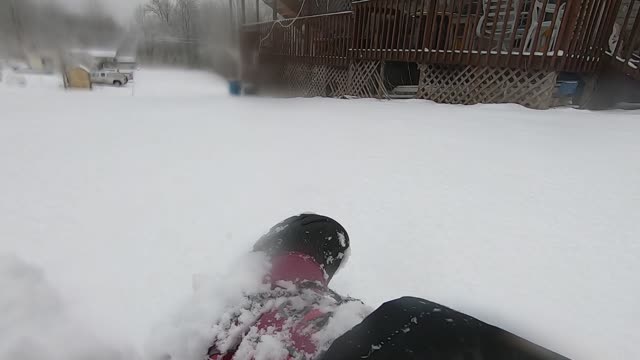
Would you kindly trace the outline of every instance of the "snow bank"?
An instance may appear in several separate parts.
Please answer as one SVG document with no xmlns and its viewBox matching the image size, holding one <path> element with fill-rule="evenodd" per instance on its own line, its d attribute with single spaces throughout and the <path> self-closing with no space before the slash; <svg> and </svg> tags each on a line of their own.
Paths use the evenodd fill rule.
<svg viewBox="0 0 640 360">
<path fill-rule="evenodd" d="M 49 283 L 41 269 L 26 263 L 14 256 L 0 255 L 0 317 L 0 360 L 34 360 L 38 359 L 67 360 L 95 359 L 114 360 L 135 360 L 137 356 L 130 347 L 116 346 L 98 338 L 93 330 L 89 330 L 78 321 L 74 320 L 66 311 L 63 301 Z"/>
<path fill-rule="evenodd" d="M 130 84 L 129 86 L 135 86 L 135 96 L 163 97 L 170 97 L 174 98 L 179 97 L 209 97 L 213 96 L 218 97 L 228 95 L 228 87 L 225 79 L 209 72 L 193 70 L 189 71 L 182 70 L 178 71 L 169 69 L 155 68 L 144 69 L 136 73 L 135 83 Z"/>
<path fill-rule="evenodd" d="M 58 74 L 41 74 L 37 73 L 15 72 L 7 68 L 8 69 L 0 69 L 0 90 L 9 91 L 21 91 L 22 88 L 32 93 L 51 92 L 53 91 L 58 92 L 63 89 L 63 83 L 62 76 Z"/>
<path fill-rule="evenodd" d="M 50 285 L 65 299 L 67 313 L 118 340 L 127 340 L 139 347 L 179 302 L 192 293 L 192 275 L 198 273 L 224 274 L 238 266 L 235 262 L 271 225 L 306 208 L 337 218 L 349 231 L 353 256 L 331 282 L 337 292 L 357 297 L 374 308 L 385 301 L 405 295 L 425 297 L 527 337 L 577 360 L 640 359 L 638 347 L 640 248 L 640 111 L 593 112 L 570 110 L 531 111 L 515 105 L 449 106 L 420 101 L 231 98 L 224 94 L 225 83 L 188 72 L 183 83 L 165 79 L 182 77 L 181 72 L 145 74 L 136 77 L 136 96 L 124 87 L 125 96 L 108 93 L 38 92 L 28 88 L 0 89 L 0 252 L 14 253 L 45 271 Z M 99 111 L 107 105 L 114 111 Z"/>
</svg>

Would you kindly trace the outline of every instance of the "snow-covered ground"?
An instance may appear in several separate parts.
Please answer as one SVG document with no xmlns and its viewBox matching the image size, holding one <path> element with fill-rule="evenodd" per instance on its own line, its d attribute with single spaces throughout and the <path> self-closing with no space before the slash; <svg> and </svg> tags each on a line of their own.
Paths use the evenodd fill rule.
<svg viewBox="0 0 640 360">
<path fill-rule="evenodd" d="M 170 70 L 143 70 L 128 87 L 64 92 L 55 78 L 28 78 L 26 88 L 0 83 L 0 192 L 0 337 L 0 359 L 72 358 L 67 354 L 97 351 L 106 359 L 141 351 L 157 327 L 192 290 L 192 274 L 211 274 L 210 280 L 244 265 L 237 260 L 269 226 L 289 215 L 310 210 L 335 217 L 349 230 L 353 252 L 348 266 L 334 278 L 333 288 L 376 306 L 389 299 L 408 294 L 435 300 L 525 336 L 575 359 L 640 359 L 640 189 L 640 112 L 591 112 L 563 109 L 536 112 L 516 106 L 449 106 L 420 101 L 230 98 L 223 80 L 201 72 Z"/>
</svg>

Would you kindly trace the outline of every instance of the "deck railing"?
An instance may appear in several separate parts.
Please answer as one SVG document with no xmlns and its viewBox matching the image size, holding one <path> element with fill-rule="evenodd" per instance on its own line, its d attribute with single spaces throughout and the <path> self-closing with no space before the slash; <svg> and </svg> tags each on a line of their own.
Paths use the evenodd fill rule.
<svg viewBox="0 0 640 360">
<path fill-rule="evenodd" d="M 340 65 L 346 63 L 348 59 L 348 49 L 351 42 L 353 15 L 351 11 L 322 15 L 300 17 L 296 19 L 289 19 L 245 25 L 245 31 L 257 31 L 260 51 L 262 56 L 273 57 L 288 57 L 302 59 L 312 62 Z"/>
<path fill-rule="evenodd" d="M 622 6 L 619 13 L 618 20 L 614 26 L 613 31 L 608 43 L 607 54 L 612 55 L 612 64 L 619 69 L 639 80 L 640 80 L 640 16 L 640 0 L 632 0 Z"/>
<path fill-rule="evenodd" d="M 352 3 L 356 19 L 352 50 L 355 58 L 422 62 L 431 63 L 494 66 L 524 68 L 541 68 L 574 71 L 587 71 L 595 67 L 599 61 L 602 48 L 603 34 L 611 23 L 615 0 L 424 0 L 366 0 Z"/>
<path fill-rule="evenodd" d="M 353 59 L 487 66 L 578 72 L 593 72 L 600 63 L 623 0 L 363 0 L 352 2 L 352 11 L 245 25 L 244 30 L 257 32 L 261 56 L 293 57 L 321 63 L 343 64 Z M 633 65 L 632 57 L 634 52 L 628 44 L 638 32 L 638 23 L 634 22 L 615 51 L 627 64 Z M 640 0 L 629 0 L 634 4 L 640 4 Z"/>
</svg>

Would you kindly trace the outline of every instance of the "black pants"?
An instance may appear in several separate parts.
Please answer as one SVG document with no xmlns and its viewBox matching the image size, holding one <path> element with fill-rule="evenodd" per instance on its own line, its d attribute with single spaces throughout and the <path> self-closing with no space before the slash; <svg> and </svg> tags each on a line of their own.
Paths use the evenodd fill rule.
<svg viewBox="0 0 640 360">
<path fill-rule="evenodd" d="M 503 330 L 451 309 L 419 298 L 405 297 L 384 304 L 370 315 L 361 323 L 336 340 L 322 357 L 323 360 L 369 359 L 374 360 L 470 360 L 569 360 L 564 357 L 529 342 Z"/>
</svg>

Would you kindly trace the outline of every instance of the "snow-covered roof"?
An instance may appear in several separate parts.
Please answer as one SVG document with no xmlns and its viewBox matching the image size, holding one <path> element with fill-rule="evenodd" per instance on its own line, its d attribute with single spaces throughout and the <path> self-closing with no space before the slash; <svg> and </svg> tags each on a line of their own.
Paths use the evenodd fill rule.
<svg viewBox="0 0 640 360">
<path fill-rule="evenodd" d="M 113 50 L 114 51 L 108 50 L 91 50 L 87 52 L 90 55 L 97 58 L 115 58 L 117 53 L 117 51 Z"/>
<path fill-rule="evenodd" d="M 136 57 L 134 56 L 119 56 L 118 55 L 117 60 L 119 63 L 135 63 L 136 61 Z"/>
<path fill-rule="evenodd" d="M 86 66 L 79 64 L 75 64 L 69 67 L 70 68 L 79 68 L 89 73 L 91 73 L 91 70 Z"/>
<path fill-rule="evenodd" d="M 76 48 L 69 51 L 72 53 L 79 54 L 86 54 L 92 57 L 97 58 L 115 58 L 117 54 L 117 50 L 115 49 L 101 49 L 97 48 L 91 49 L 80 49 Z"/>
</svg>

